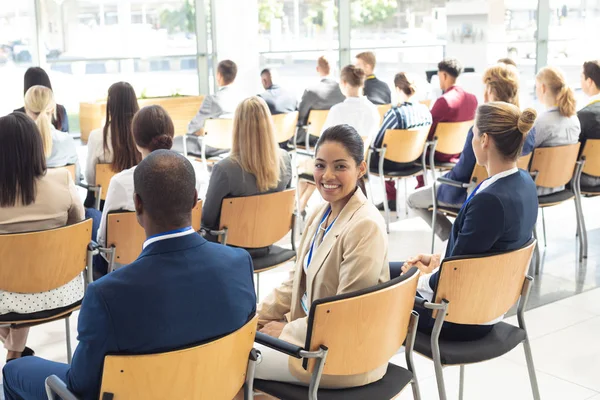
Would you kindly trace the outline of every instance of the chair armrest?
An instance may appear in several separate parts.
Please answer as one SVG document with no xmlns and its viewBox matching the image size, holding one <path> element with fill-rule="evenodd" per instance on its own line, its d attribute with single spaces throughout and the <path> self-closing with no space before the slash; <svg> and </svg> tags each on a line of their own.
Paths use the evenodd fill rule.
<svg viewBox="0 0 600 400">
<path fill-rule="evenodd" d="M 256 332 L 255 342 L 263 345 L 268 347 L 299 359 L 302 358 L 301 352 L 305 352 L 303 348 L 290 343 L 268 335 L 260 332 Z"/>
<path fill-rule="evenodd" d="M 466 183 L 453 180 L 444 177 L 440 177 L 436 179 L 438 183 L 444 184 L 455 187 L 467 189 L 473 184 L 469 183 Z"/>
<path fill-rule="evenodd" d="M 415 300 L 414 302 L 415 306 L 419 306 L 425 308 L 428 301 L 425 299 L 421 297 L 417 296 L 415 296 Z"/>
<path fill-rule="evenodd" d="M 69 391 L 65 383 L 59 378 L 55 375 L 52 375 L 47 378 L 46 379 L 45 383 L 46 387 L 46 391 L 49 399 L 54 400 L 56 395 L 63 400 L 80 400 L 70 391 Z"/>
</svg>

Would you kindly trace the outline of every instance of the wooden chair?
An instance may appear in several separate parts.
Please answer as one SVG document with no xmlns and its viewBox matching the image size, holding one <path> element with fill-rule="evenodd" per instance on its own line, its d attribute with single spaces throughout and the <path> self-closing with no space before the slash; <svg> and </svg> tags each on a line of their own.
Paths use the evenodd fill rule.
<svg viewBox="0 0 600 400">
<path fill-rule="evenodd" d="M 302 365 L 295 359 L 289 360 L 310 374 L 310 387 L 272 381 L 255 380 L 256 389 L 283 400 L 309 399 L 330 400 L 362 400 L 366 399 L 379 400 L 395 398 L 410 382 L 415 400 L 420 399 L 420 393 L 413 366 L 412 353 L 418 318 L 418 314 L 412 310 L 418 279 L 418 271 L 414 268 L 408 272 L 388 282 L 354 292 L 320 299 L 313 301 L 309 310 L 306 344 L 302 347 L 257 332 L 256 342 L 287 354 L 297 359 L 303 359 Z M 322 375 L 346 376 L 366 373 L 388 363 L 390 359 L 402 346 L 405 341 L 405 354 L 408 370 L 389 362 L 386 374 L 381 380 L 364 386 L 336 390 L 318 389 Z"/>
<path fill-rule="evenodd" d="M 435 152 L 446 154 L 461 154 L 470 128 L 474 125 L 474 120 L 461 122 L 440 122 L 436 127 L 433 140 L 427 142 L 429 149 L 429 163 L 426 167 L 432 170 L 433 180 L 436 181 L 436 176 L 435 171 L 438 170 L 442 171 L 451 169 L 455 164 L 450 162 L 439 162 L 435 161 Z M 424 170 L 425 183 L 427 184 L 426 176 L 427 176 L 426 170 Z"/>
<path fill-rule="evenodd" d="M 93 186 L 88 186 L 88 190 L 95 192 L 95 202 L 96 200 L 95 208 L 100 210 L 101 206 L 101 201 L 105 201 L 108 190 L 109 185 L 112 178 L 117 173 L 112 170 L 111 164 L 96 164 L 96 184 Z"/>
<path fill-rule="evenodd" d="M 58 288 L 68 283 L 85 271 L 87 282 L 91 282 L 92 272 L 92 257 L 88 247 L 91 241 L 92 231 L 92 220 L 88 219 L 79 223 L 55 229 L 23 233 L 7 234 L 0 235 L 0 257 L 2 264 L 0 271 L 0 290 L 28 294 L 45 292 Z M 66 331 L 67 359 L 70 364 L 72 353 L 71 348 L 70 325 L 70 317 L 73 312 L 80 308 L 81 300 L 73 304 L 57 309 L 26 314 L 11 313 L 0 316 L 0 327 L 20 328 L 38 325 L 56 320 L 65 319 Z"/>
<path fill-rule="evenodd" d="M 201 153 L 201 160 L 205 168 L 208 169 L 209 160 L 214 162 L 214 157 L 206 157 L 206 146 L 219 150 L 221 150 L 220 153 L 226 153 L 232 148 L 233 119 L 206 119 L 203 131 Z M 188 153 L 184 151 L 186 156 Z"/>
<path fill-rule="evenodd" d="M 585 157 L 585 163 L 583 167 L 582 173 L 592 176 L 600 178 L 600 139 L 587 139 L 583 149 L 582 156 Z M 591 187 L 581 187 L 581 193 L 587 197 L 600 196 L 600 187 Z"/>
<path fill-rule="evenodd" d="M 295 223 L 295 189 L 288 189 L 281 192 L 271 193 L 252 196 L 223 199 L 220 218 L 220 231 L 208 231 L 212 235 L 218 236 L 221 244 L 242 247 L 247 249 L 268 248 L 268 254 L 261 256 L 253 256 L 253 264 L 257 279 L 256 289 L 258 298 L 259 292 L 259 273 L 274 268 L 286 262 L 294 260 L 296 256 L 294 227 Z M 291 250 L 274 245 L 291 231 Z"/>
<path fill-rule="evenodd" d="M 385 200 L 385 179 L 393 179 L 397 182 L 404 178 L 405 186 L 405 197 L 407 198 L 406 178 L 421 174 L 424 172 L 426 142 L 430 126 L 424 126 L 424 127 L 406 130 L 386 130 L 381 148 L 369 148 L 367 158 L 367 163 L 370 173 L 381 178 L 383 193 Z M 386 170 L 384 167 L 384 161 L 386 160 L 398 163 L 412 163 L 420 159 L 421 157 L 421 165 L 416 164 L 400 170 Z M 374 152 L 379 153 L 379 163 L 378 168 L 371 168 L 371 157 Z M 386 218 L 386 226 L 389 233 L 390 213 L 387 201 L 383 201 Z M 398 208 L 400 203 L 399 190 L 397 190 L 397 198 L 396 203 Z M 369 180 L 369 186 L 372 193 L 371 184 Z"/>
<path fill-rule="evenodd" d="M 427 106 L 430 110 L 431 106 L 432 100 L 430 99 L 424 99 L 426 100 L 421 100 L 418 102 Z"/>
<path fill-rule="evenodd" d="M 74 164 L 69 164 L 63 167 L 57 167 L 57 169 L 66 169 L 70 174 L 75 184 L 77 184 L 76 169 L 76 165 Z"/>
<path fill-rule="evenodd" d="M 144 230 L 139 224 L 136 217 L 136 213 L 132 211 L 119 211 L 115 212 L 110 212 L 107 216 L 107 226 L 106 239 L 107 247 L 97 249 L 108 262 L 108 272 L 112 272 L 120 266 L 129 264 L 136 260 L 142 251 L 143 244 L 146 239 L 146 235 Z M 200 231 L 201 226 L 202 202 L 200 199 L 192 211 L 192 226 L 196 232 Z"/>
<path fill-rule="evenodd" d="M 422 307 L 432 310 L 435 323 L 431 334 L 417 332 L 414 349 L 418 353 L 433 360 L 434 364 L 440 400 L 447 400 L 442 368 L 446 366 L 460 365 L 459 399 L 463 400 L 464 372 L 464 365 L 487 361 L 504 355 L 521 343 L 523 344 L 534 398 L 539 400 L 540 398 L 530 344 L 524 318 L 524 314 L 533 278 L 526 275 L 536 243 L 533 239 L 522 248 L 514 251 L 498 254 L 456 257 L 444 259 L 439 269 L 440 277 L 434 296 L 435 302 L 431 303 L 420 297 L 415 299 L 416 303 Z M 496 323 L 490 333 L 479 340 L 469 341 L 452 341 L 440 339 L 444 322 L 478 325 L 499 319 L 518 301 L 518 327 L 502 322 Z"/>
<path fill-rule="evenodd" d="M 305 146 L 298 153 L 312 156 L 314 154 L 310 149 L 310 136 L 320 137 L 323 129 L 322 129 L 328 116 L 329 110 L 314 110 L 314 109 L 310 111 L 307 123 L 305 127 Z M 294 137 L 294 148 L 298 150 L 297 141 L 297 134 Z"/>
<path fill-rule="evenodd" d="M 584 160 L 578 160 L 579 143 L 569 145 L 534 149 L 530 172 L 537 186 L 545 188 L 554 188 L 562 186 L 566 186 L 564 190 L 543 196 L 538 196 L 539 206 L 542 211 L 542 217 L 544 244 L 546 248 L 546 235 L 544 209 L 557 205 L 569 200 L 574 200 L 576 212 L 577 226 L 577 234 L 579 242 L 579 261 L 587 257 L 587 235 L 581 203 L 580 178 L 584 164 Z M 535 275 L 539 274 L 541 259 L 538 245 L 536 252 Z M 534 230 L 534 236 L 537 240 L 537 224 Z"/>
<path fill-rule="evenodd" d="M 257 352 L 252 348 L 256 330 L 258 317 L 254 317 L 245 325 L 236 331 L 220 338 L 182 349 L 151 354 L 106 354 L 104 362 L 99 399 L 132 400 L 136 399 L 153 400 L 173 399 L 184 400 L 200 399 L 213 400 L 231 400 L 244 387 L 244 398 L 248 400 L 253 398 L 252 392 L 255 363 L 257 359 Z M 49 399 L 78 400 L 79 398 L 69 391 L 65 383 L 54 374 L 46 379 L 46 389 Z"/>
<path fill-rule="evenodd" d="M 377 105 L 377 107 L 380 117 L 380 125 L 382 124 L 386 113 L 391 109 L 392 105 L 390 104 L 385 104 L 381 105 Z"/>
<path fill-rule="evenodd" d="M 167 111 L 173 122 L 175 136 L 179 136 L 186 135 L 189 122 L 195 117 L 203 102 L 205 96 L 173 96 L 171 97 L 138 99 L 138 103 L 140 108 L 150 105 L 160 105 Z"/>
<path fill-rule="evenodd" d="M 298 120 L 298 111 L 288 113 L 273 115 L 272 117 L 273 121 L 276 140 L 278 143 L 282 143 L 287 142 L 294 137 L 296 132 Z"/>
</svg>

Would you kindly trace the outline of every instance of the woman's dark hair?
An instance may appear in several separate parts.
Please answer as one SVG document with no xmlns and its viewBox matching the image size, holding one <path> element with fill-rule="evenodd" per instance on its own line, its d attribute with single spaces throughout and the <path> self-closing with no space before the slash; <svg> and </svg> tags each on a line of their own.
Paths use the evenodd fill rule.
<svg viewBox="0 0 600 400">
<path fill-rule="evenodd" d="M 350 155 L 355 162 L 357 166 L 364 161 L 364 141 L 355 128 L 346 124 L 331 126 L 322 133 L 317 143 L 315 150 L 315 154 L 318 153 L 320 146 L 327 142 L 336 142 L 342 145 Z M 362 191 L 365 196 L 367 196 L 366 189 L 362 178 L 358 180 L 357 185 Z"/>
<path fill-rule="evenodd" d="M 108 152 L 108 135 L 110 127 L 110 138 L 112 149 L 112 158 L 111 169 L 115 172 L 119 172 L 137 165 L 141 160 L 141 155 L 136 148 L 132 132 L 132 121 L 135 115 L 139 110 L 136 94 L 132 86 L 126 82 L 117 82 L 110 86 L 108 92 L 108 96 L 106 108 L 106 121 L 104 127 L 103 134 L 104 152 Z"/>
<path fill-rule="evenodd" d="M 394 82 L 395 86 L 409 97 L 415 94 L 416 90 L 416 86 L 414 80 L 410 79 L 404 72 L 400 72 L 395 75 Z"/>
<path fill-rule="evenodd" d="M 41 136 L 34 121 L 25 114 L 20 112 L 14 112 L 0 118 L 0 207 L 14 207 L 19 199 L 24 206 L 34 203 L 36 192 L 36 179 L 46 173 L 46 161 Z"/>
<path fill-rule="evenodd" d="M 160 149 L 170 150 L 173 144 L 174 130 L 174 126 L 171 118 L 164 108 L 158 105 L 152 105 L 141 108 L 133 118 L 132 126 L 133 134 L 136 144 L 140 147 L 153 151 Z"/>
<path fill-rule="evenodd" d="M 24 78 L 24 94 L 33 86 L 40 85 L 48 88 L 53 90 L 49 77 L 45 70 L 39 67 L 29 67 L 25 73 Z M 55 113 L 52 117 L 51 123 L 56 129 L 61 130 L 63 121 L 63 119 L 66 114 L 65 108 L 61 105 L 57 104 Z"/>
<path fill-rule="evenodd" d="M 341 74 L 341 79 L 347 83 L 351 86 L 356 88 L 364 86 L 365 77 L 365 73 L 362 69 L 357 67 L 353 65 L 347 65 L 342 69 Z"/>
</svg>

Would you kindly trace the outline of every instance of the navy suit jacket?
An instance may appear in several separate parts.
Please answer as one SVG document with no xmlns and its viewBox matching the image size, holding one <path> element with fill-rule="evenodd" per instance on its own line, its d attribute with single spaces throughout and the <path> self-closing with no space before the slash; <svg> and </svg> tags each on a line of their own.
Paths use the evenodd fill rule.
<svg viewBox="0 0 600 400">
<path fill-rule="evenodd" d="M 364 85 L 364 94 L 367 98 L 371 102 L 376 105 L 391 104 L 391 92 L 389 86 L 385 82 L 380 80 L 373 75 L 366 78 Z"/>
<path fill-rule="evenodd" d="M 85 399 L 98 399 L 104 358 L 108 353 L 144 353 L 165 351 L 183 347 L 228 334 L 243 326 L 255 314 L 256 302 L 253 281 L 253 265 L 249 254 L 244 250 L 208 242 L 198 234 L 158 241 L 147 246 L 133 263 L 109 274 L 88 286 L 80 312 L 78 323 L 78 344 L 67 377 L 68 388 Z"/>
<path fill-rule="evenodd" d="M 527 171 L 519 170 L 518 172 L 498 180 L 470 199 L 460 211 L 454 223 L 446 251 L 445 257 L 483 254 L 509 251 L 519 249 L 531 239 L 538 212 L 538 198 L 535 183 Z M 429 284 L 432 289 L 436 288 L 439 275 L 439 271 L 431 276 Z"/>
<path fill-rule="evenodd" d="M 463 150 L 457 163 L 445 176 L 446 178 L 465 183 L 469 183 L 474 168 L 476 164 L 476 158 L 472 147 L 473 131 L 472 127 L 468 133 Z M 465 201 L 467 197 L 467 189 L 447 185 L 439 185 L 437 193 L 437 199 L 441 202 L 454 205 L 462 205 Z M 522 151 L 522 155 L 530 154 L 533 151 L 535 139 L 535 128 L 532 128 L 525 140 Z"/>
<path fill-rule="evenodd" d="M 292 112 L 296 111 L 298 102 L 293 93 L 289 92 L 278 85 L 273 84 L 271 87 L 264 92 L 258 95 L 260 97 L 266 102 L 272 115 Z"/>
</svg>

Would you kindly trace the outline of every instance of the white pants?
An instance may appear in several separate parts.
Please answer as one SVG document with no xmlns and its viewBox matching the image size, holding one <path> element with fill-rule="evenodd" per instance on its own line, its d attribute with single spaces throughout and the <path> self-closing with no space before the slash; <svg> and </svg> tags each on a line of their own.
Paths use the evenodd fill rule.
<svg viewBox="0 0 600 400">
<path fill-rule="evenodd" d="M 260 363 L 256 365 L 255 374 L 256 379 L 268 380 L 295 384 L 303 386 L 309 386 L 293 376 L 289 370 L 289 356 L 283 353 L 257 343 L 255 343 L 254 348 L 260 351 L 262 358 Z"/>
</svg>

